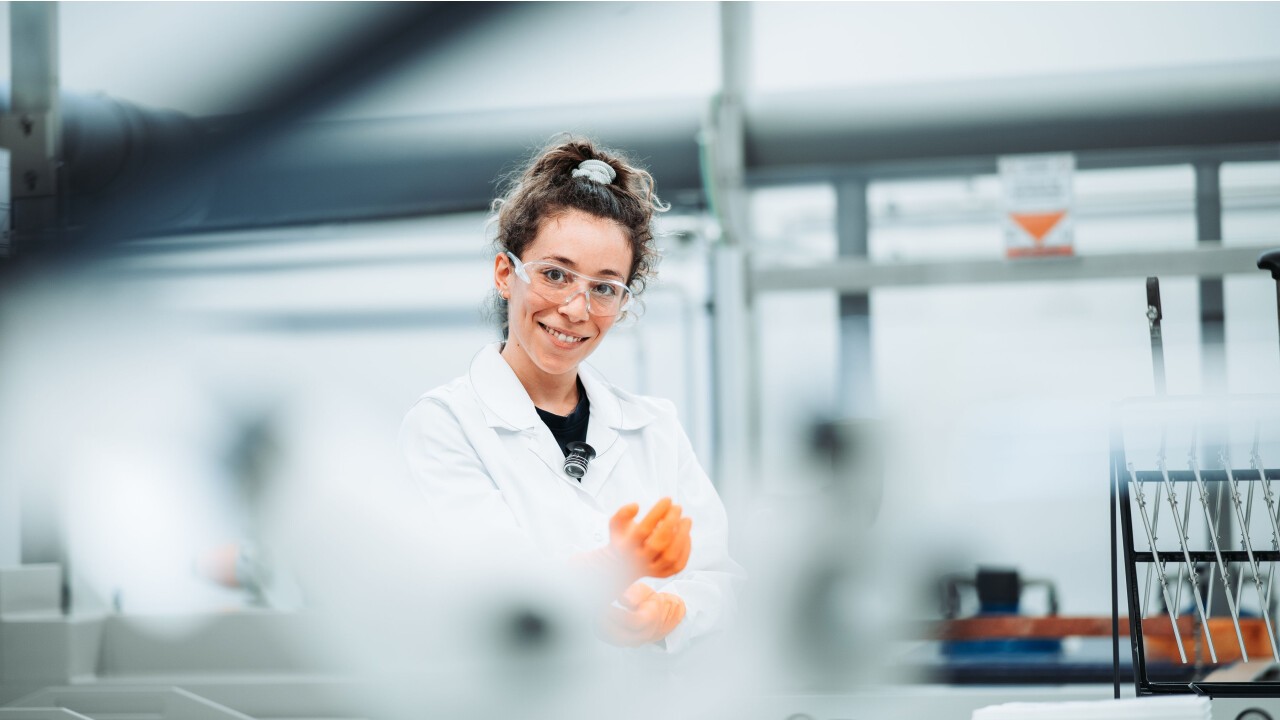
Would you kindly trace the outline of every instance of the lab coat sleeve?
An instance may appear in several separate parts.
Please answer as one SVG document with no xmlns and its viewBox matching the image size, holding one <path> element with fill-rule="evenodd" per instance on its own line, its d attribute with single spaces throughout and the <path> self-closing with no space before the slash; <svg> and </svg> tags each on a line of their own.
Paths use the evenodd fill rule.
<svg viewBox="0 0 1280 720">
<path fill-rule="evenodd" d="M 480 538 L 494 549 L 527 553 L 532 550 L 532 541 L 522 529 L 489 473 L 455 413 L 443 400 L 428 395 L 423 397 L 406 415 L 401 425 L 399 439 L 414 484 L 426 500 L 432 523 L 456 529 L 467 537 Z"/>
<path fill-rule="evenodd" d="M 679 455 L 677 496 L 674 500 L 681 505 L 686 516 L 693 519 L 692 550 L 686 569 L 665 582 L 659 581 L 652 585 L 658 592 L 669 592 L 681 597 L 686 607 L 685 618 L 660 646 L 670 653 L 681 652 L 696 638 L 723 628 L 731 619 L 736 610 L 735 584 L 744 582 L 746 574 L 742 567 L 730 558 L 728 550 L 728 519 L 724 506 L 714 487 L 694 454 L 690 441 L 675 418 L 675 409 L 671 406 L 670 411 L 678 433 Z"/>
</svg>

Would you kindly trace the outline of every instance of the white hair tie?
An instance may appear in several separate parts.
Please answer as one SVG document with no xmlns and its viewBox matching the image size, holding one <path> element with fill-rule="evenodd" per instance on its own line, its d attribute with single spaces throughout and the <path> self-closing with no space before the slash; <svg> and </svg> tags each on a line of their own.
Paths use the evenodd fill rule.
<svg viewBox="0 0 1280 720">
<path fill-rule="evenodd" d="M 608 163 L 595 159 L 588 159 L 581 162 L 577 168 L 572 171 L 571 176 L 575 178 L 584 177 L 592 181 L 605 185 L 611 184 L 616 177 L 616 171 Z"/>
</svg>

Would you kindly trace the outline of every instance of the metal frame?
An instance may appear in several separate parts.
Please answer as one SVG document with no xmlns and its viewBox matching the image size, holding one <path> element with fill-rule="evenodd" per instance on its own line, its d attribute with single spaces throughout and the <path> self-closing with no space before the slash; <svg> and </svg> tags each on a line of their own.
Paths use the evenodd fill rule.
<svg viewBox="0 0 1280 720">
<path fill-rule="evenodd" d="M 920 285 L 983 284 L 1012 282 L 1071 281 L 1149 276 L 1206 276 L 1256 272 L 1256 260 L 1259 254 L 1273 246 L 1226 247 L 1216 243 L 1205 243 L 1198 247 L 1181 251 L 1135 252 L 1023 261 L 989 260 L 901 263 L 878 263 L 857 259 L 841 259 L 788 267 L 756 268 L 752 274 L 752 292 L 764 292 L 830 289 L 842 293 L 857 293 L 879 288 Z"/>
<path fill-rule="evenodd" d="M 957 156 L 951 157 L 927 157 L 889 161 L 863 162 L 851 164 L 813 164 L 788 166 L 748 167 L 747 180 L 751 187 L 762 187 L 820 182 L 836 182 L 854 178 L 870 181 L 921 179 L 990 174 L 997 173 L 997 157 L 993 155 Z M 1074 151 L 1077 171 L 1208 163 L 1280 161 L 1280 142 L 1256 142 L 1225 145 L 1208 144 L 1204 145 L 1150 148 L 1128 148 Z"/>
<path fill-rule="evenodd" d="M 1123 253 L 1016 261 L 1001 259 L 895 263 L 870 262 L 866 256 L 870 224 L 866 206 L 866 190 L 872 181 L 935 178 L 995 173 L 998 159 L 994 156 L 878 162 L 849 166 L 813 166 L 749 171 L 748 182 L 752 188 L 817 182 L 833 184 L 837 194 L 836 227 L 840 256 L 836 259 L 780 267 L 753 267 L 750 272 L 749 294 L 831 289 L 839 295 L 841 402 L 843 411 L 854 415 L 866 410 L 869 404 L 854 396 L 853 388 L 871 388 L 871 290 L 893 287 L 1092 280 L 1119 278 L 1191 276 L 1200 278 L 1201 332 L 1205 375 L 1215 377 L 1222 372 L 1224 314 L 1221 276 L 1254 272 L 1258 255 L 1273 246 L 1225 246 L 1220 242 L 1222 202 L 1219 174 L 1223 162 L 1280 161 L 1280 142 L 1193 147 L 1090 150 L 1075 153 L 1078 169 L 1087 170 L 1191 164 L 1197 176 L 1194 203 L 1197 225 L 1197 246 L 1185 250 Z M 758 371 L 753 376 L 753 388 L 761 382 Z"/>
</svg>

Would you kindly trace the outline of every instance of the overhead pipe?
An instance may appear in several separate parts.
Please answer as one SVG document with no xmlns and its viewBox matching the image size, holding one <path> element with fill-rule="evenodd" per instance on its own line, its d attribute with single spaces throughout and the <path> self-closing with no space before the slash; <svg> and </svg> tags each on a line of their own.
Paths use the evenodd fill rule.
<svg viewBox="0 0 1280 720">
<path fill-rule="evenodd" d="M 707 108 L 703 98 L 593 106 L 531 109 L 379 120 L 310 122 L 271 116 L 275 131 L 253 135 L 252 118 L 195 119 L 106 97 L 62 93 L 66 172 L 72 223 L 99 223 L 111 208 L 127 208 L 129 217 L 113 219 L 150 234 L 371 219 L 485 209 L 496 191 L 494 180 L 559 131 L 583 132 L 627 150 L 654 171 L 663 198 L 688 206 L 702 203 L 697 137 Z M 920 86 L 748 95 L 745 100 L 745 169 L 747 181 L 860 166 L 887 166 L 1014 153 L 1125 150 L 1280 143 L 1280 62 L 1259 62 L 1235 65 L 1117 72 L 1053 78 L 988 80 Z M 247 135 L 245 142 L 226 143 L 227 136 Z M 157 177 L 179 178 L 181 182 L 154 183 Z M 210 161 L 211 148 L 227 151 Z"/>
<path fill-rule="evenodd" d="M 1263 62 L 1238 65 L 1133 71 L 1032 79 L 987 80 L 933 85 L 746 96 L 745 110 L 745 173 L 748 181 L 852 167 L 887 167 L 1016 153 L 1108 151 L 1253 145 L 1280 142 L 1280 62 Z M 396 119 L 306 124 L 224 178 L 208 220 L 211 225 L 237 226 L 481 210 L 495 194 L 494 180 L 558 131 L 584 132 L 629 151 L 652 169 L 665 198 L 686 206 L 703 203 L 697 138 L 707 106 L 705 99 L 502 111 Z"/>
</svg>

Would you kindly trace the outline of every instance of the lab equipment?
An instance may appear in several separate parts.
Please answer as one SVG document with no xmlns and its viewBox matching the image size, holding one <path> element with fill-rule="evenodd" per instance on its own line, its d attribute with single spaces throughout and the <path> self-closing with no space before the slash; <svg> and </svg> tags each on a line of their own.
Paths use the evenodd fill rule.
<svg viewBox="0 0 1280 720">
<path fill-rule="evenodd" d="M 1012 618 L 1027 617 L 1021 614 L 1023 589 L 1035 586 L 1044 586 L 1047 592 L 1047 616 L 1058 616 L 1058 601 L 1056 588 L 1050 580 L 1023 579 L 1016 569 L 979 567 L 975 576 L 951 576 L 943 580 L 943 616 L 949 620 L 959 616 L 962 604 L 962 588 L 972 588 L 978 599 L 978 617 L 993 618 L 999 617 Z M 1007 655 L 1026 654 L 1056 654 L 1062 651 L 1062 640 L 1058 638 L 1023 638 L 984 637 L 949 640 L 944 640 L 941 649 L 943 656 L 959 657 L 990 656 L 1007 662 Z"/>
<path fill-rule="evenodd" d="M 1157 398 L 1129 400 L 1118 406 L 1111 440 L 1112 532 L 1120 525 L 1135 686 L 1139 695 L 1195 693 L 1218 697 L 1280 697 L 1280 647 L 1277 642 L 1275 575 L 1280 556 L 1280 501 L 1272 484 L 1280 478 L 1280 470 L 1264 461 L 1280 454 L 1280 397 L 1274 395 L 1170 397 L 1166 395 L 1158 279 L 1147 278 L 1147 309 Z M 1113 603 L 1115 690 L 1119 694 L 1119 597 Z M 1264 254 L 1257 263 L 1280 280 L 1280 250 Z M 1118 572 L 1113 544 L 1113 587 L 1118 591 Z M 1163 515 L 1174 531 L 1162 537 L 1160 530 Z M 1175 453 L 1184 453 L 1182 463 L 1170 462 Z"/>
<path fill-rule="evenodd" d="M 595 457 L 596 452 L 590 445 L 584 442 L 572 442 L 567 445 L 568 453 L 564 463 L 564 470 L 571 478 L 580 479 L 585 476 L 589 462 Z"/>
</svg>

